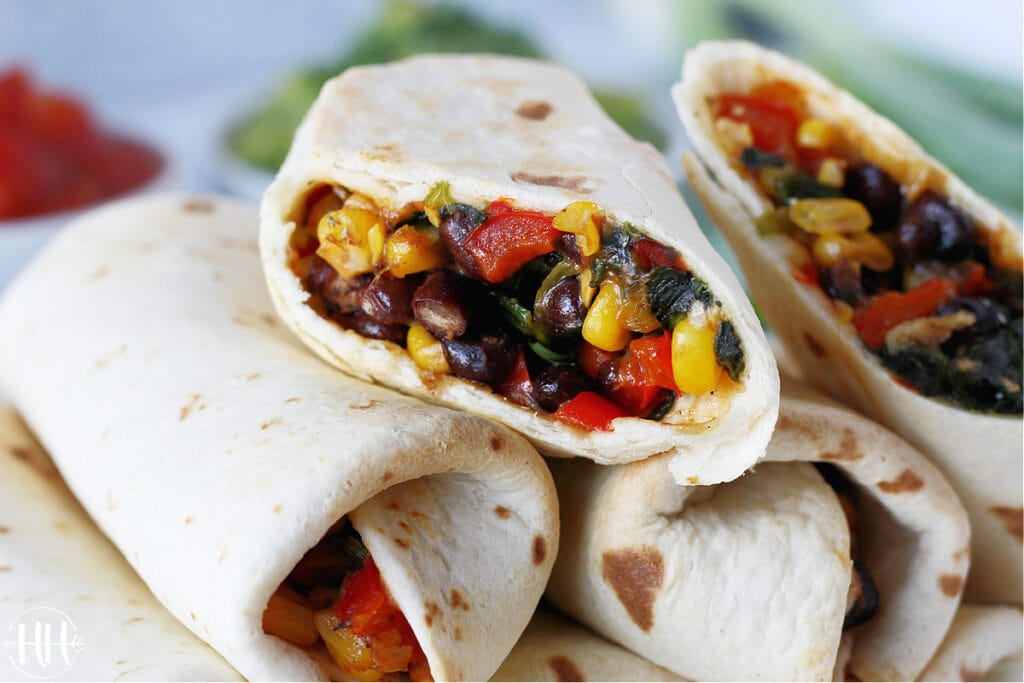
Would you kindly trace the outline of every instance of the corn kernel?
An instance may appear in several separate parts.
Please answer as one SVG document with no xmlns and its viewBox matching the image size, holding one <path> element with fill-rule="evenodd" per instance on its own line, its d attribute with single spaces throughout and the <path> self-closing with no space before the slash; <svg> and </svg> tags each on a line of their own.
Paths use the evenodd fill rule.
<svg viewBox="0 0 1024 683">
<path fill-rule="evenodd" d="M 719 369 L 714 348 L 715 328 L 710 325 L 702 328 L 694 327 L 687 319 L 683 319 L 674 327 L 671 344 L 673 376 L 677 385 L 681 391 L 694 395 L 701 395 L 715 389 L 718 383 Z"/>
<path fill-rule="evenodd" d="M 439 268 L 447 264 L 448 256 L 436 228 L 415 228 L 411 226 L 402 226 L 393 232 L 388 238 L 384 246 L 385 262 L 390 274 L 401 279 L 407 275 Z"/>
<path fill-rule="evenodd" d="M 820 234 L 845 234 L 866 232 L 871 224 L 871 217 L 865 206 L 858 201 L 846 198 L 810 198 L 798 200 L 789 206 L 789 219 L 805 231 Z"/>
<path fill-rule="evenodd" d="M 834 188 L 838 188 L 842 187 L 845 181 L 845 165 L 843 161 L 833 158 L 827 158 L 820 164 L 816 180 L 823 185 Z"/>
<path fill-rule="evenodd" d="M 878 236 L 872 233 L 863 233 L 851 237 L 851 258 L 868 268 L 877 272 L 883 272 L 892 268 L 895 263 L 894 254 Z"/>
<path fill-rule="evenodd" d="M 375 263 L 380 259 L 383 254 L 386 236 L 386 232 L 382 223 L 378 222 L 367 232 L 367 245 L 370 256 L 371 262 Z"/>
<path fill-rule="evenodd" d="M 445 357 L 443 346 L 423 325 L 414 321 L 410 326 L 407 334 L 406 347 L 415 364 L 422 370 L 438 373 L 450 373 L 450 369 Z"/>
<path fill-rule="evenodd" d="M 816 264 L 826 267 L 831 267 L 835 265 L 845 256 L 850 258 L 850 241 L 841 235 L 835 234 L 828 234 L 819 236 L 812 247 L 812 255 Z"/>
<path fill-rule="evenodd" d="M 317 630 L 323 639 L 332 658 L 347 674 L 360 681 L 375 681 L 381 679 L 381 673 L 373 669 L 372 653 L 363 640 L 346 627 L 342 627 L 339 618 L 331 609 L 316 612 L 314 617 Z"/>
<path fill-rule="evenodd" d="M 613 283 L 607 283 L 600 288 L 585 318 L 582 329 L 582 336 L 589 343 L 605 351 L 611 352 L 620 350 L 626 347 L 632 337 L 630 332 L 619 318 L 621 305 L 618 287 Z"/>
<path fill-rule="evenodd" d="M 364 194 L 358 193 L 353 193 L 345 200 L 345 208 L 360 209 L 371 212 L 375 214 L 379 214 L 379 209 L 374 201 Z"/>
<path fill-rule="evenodd" d="M 749 124 L 726 117 L 720 117 L 714 122 L 714 127 L 719 139 L 729 156 L 736 157 L 743 149 L 753 145 L 753 137 L 752 130 Z"/>
<path fill-rule="evenodd" d="M 800 147 L 822 150 L 829 148 L 834 143 L 836 136 L 836 130 L 827 122 L 818 118 L 809 118 L 802 122 L 797 131 L 797 142 Z"/>
<path fill-rule="evenodd" d="M 554 216 L 553 227 L 563 232 L 573 233 L 576 237 L 576 242 L 582 255 L 591 256 L 600 250 L 600 233 L 598 225 L 603 216 L 599 207 L 593 202 L 574 202 Z"/>
</svg>

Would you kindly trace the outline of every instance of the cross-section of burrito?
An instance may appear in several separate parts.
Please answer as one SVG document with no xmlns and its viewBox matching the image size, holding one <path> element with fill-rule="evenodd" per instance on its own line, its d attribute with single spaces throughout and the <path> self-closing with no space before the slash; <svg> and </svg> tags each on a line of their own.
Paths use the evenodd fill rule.
<svg viewBox="0 0 1024 683">
<path fill-rule="evenodd" d="M 261 253 L 269 288 L 281 318 L 318 354 L 343 371 L 419 397 L 491 417 L 524 434 L 547 454 L 583 456 L 601 463 L 621 463 L 660 453 L 672 453 L 670 470 L 681 483 L 707 483 L 735 478 L 762 455 L 777 413 L 777 372 L 757 321 L 733 274 L 709 245 L 677 191 L 671 172 L 655 149 L 632 140 L 606 116 L 579 79 L 561 68 L 534 61 L 484 56 L 424 56 L 389 65 L 353 69 L 327 83 L 298 132 L 288 157 L 261 206 Z"/>
<path fill-rule="evenodd" d="M 216 652 L 189 632 L 162 607 L 75 500 L 46 454 L 11 408 L 0 405 L 0 623 L 4 630 L 4 657 L 0 657 L 0 680 L 241 680 L 239 676 Z"/>
<path fill-rule="evenodd" d="M 958 606 L 969 562 L 969 531 L 966 515 L 945 479 L 925 458 L 899 438 L 852 412 L 784 378 L 779 422 L 764 462 L 735 482 L 706 487 L 672 487 L 665 482 L 663 457 L 609 468 L 580 461 L 551 461 L 562 509 L 562 546 L 547 594 L 556 606 L 617 643 L 658 664 L 693 680 L 829 680 L 854 676 L 861 680 L 914 680 L 938 648 Z"/>
<path fill-rule="evenodd" d="M 557 545 L 557 504 L 550 476 L 530 444 L 504 428 L 476 417 L 433 406 L 342 376 L 308 353 L 277 321 L 263 285 L 257 256 L 255 211 L 224 199 L 172 196 L 113 204 L 77 220 L 30 265 L 0 300 L 0 383 L 38 435 L 84 506 L 169 611 L 249 679 L 406 676 L 415 679 L 485 679 L 495 671 L 528 622 L 545 584 Z"/>
<path fill-rule="evenodd" d="M 693 187 L 735 251 L 762 312 L 813 384 L 897 432 L 932 459 L 956 489 L 971 517 L 974 555 L 967 596 L 975 600 L 1021 602 L 1022 596 L 1022 331 L 1022 243 L 1019 229 L 891 123 L 805 66 L 751 43 L 729 42 L 704 44 L 686 54 L 682 82 L 673 89 L 679 113 L 701 161 L 689 156 L 683 162 Z"/>
</svg>

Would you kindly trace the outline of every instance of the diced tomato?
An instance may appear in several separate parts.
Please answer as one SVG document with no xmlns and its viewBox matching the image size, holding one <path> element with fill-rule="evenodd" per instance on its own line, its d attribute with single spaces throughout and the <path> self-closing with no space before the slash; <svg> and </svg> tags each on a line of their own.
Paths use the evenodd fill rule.
<svg viewBox="0 0 1024 683">
<path fill-rule="evenodd" d="M 975 261 L 970 261 L 964 264 L 963 271 L 963 275 L 958 285 L 959 290 L 961 294 L 969 296 L 976 296 L 988 293 L 995 289 L 995 283 L 989 278 L 983 265 Z"/>
<path fill-rule="evenodd" d="M 796 134 L 802 116 L 799 91 L 785 83 L 778 82 L 766 84 L 748 95 L 726 94 L 718 96 L 716 117 L 724 117 L 749 124 L 751 129 L 754 145 L 767 152 L 781 154 L 785 157 L 791 158 L 795 149 Z"/>
<path fill-rule="evenodd" d="M 622 354 L 615 352 L 611 352 L 605 351 L 582 340 L 580 344 L 577 356 L 580 364 L 584 372 L 593 379 L 597 378 L 600 372 L 601 366 L 606 362 L 613 361 Z"/>
<path fill-rule="evenodd" d="M 673 375 L 671 345 L 672 333 L 664 330 L 663 334 L 643 337 L 634 340 L 630 343 L 629 352 L 636 357 L 641 369 L 641 376 L 646 383 L 662 388 L 674 391 L 678 391 Z"/>
<path fill-rule="evenodd" d="M 498 283 L 508 278 L 527 262 L 538 256 L 549 253 L 555 249 L 555 242 L 562 233 L 552 226 L 552 217 L 539 212 L 527 211 L 514 211 L 492 215 L 471 234 L 464 244 L 467 251 L 472 255 L 480 269 L 482 275 L 489 283 Z"/>
<path fill-rule="evenodd" d="M 681 257 L 674 249 L 648 238 L 635 241 L 630 247 L 634 257 L 642 270 L 649 271 L 656 267 L 665 267 L 681 271 L 686 270 Z"/>
<path fill-rule="evenodd" d="M 888 292 L 875 297 L 864 307 L 856 312 L 854 322 L 860 336 L 871 349 L 878 349 L 884 344 L 886 334 L 893 328 L 903 322 L 932 315 L 941 304 L 956 296 L 958 292 L 956 283 L 950 280 L 938 278 L 932 278 L 904 293 Z"/>
<path fill-rule="evenodd" d="M 807 285 L 817 286 L 819 282 L 817 269 L 813 262 L 809 261 L 793 264 L 791 268 L 791 276 L 797 281 Z"/>
<path fill-rule="evenodd" d="M 578 394 L 572 399 L 561 405 L 553 415 L 557 418 L 590 429 L 602 431 L 610 431 L 612 419 L 630 416 L 622 407 L 594 392 L 585 391 Z"/>
</svg>

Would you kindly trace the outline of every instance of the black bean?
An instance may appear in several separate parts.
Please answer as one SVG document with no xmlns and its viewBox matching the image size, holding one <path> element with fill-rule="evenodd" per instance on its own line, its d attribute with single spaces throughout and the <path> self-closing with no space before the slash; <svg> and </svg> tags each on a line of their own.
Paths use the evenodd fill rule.
<svg viewBox="0 0 1024 683">
<path fill-rule="evenodd" d="M 875 614 L 879 606 L 879 596 L 878 591 L 866 567 L 859 560 L 853 559 L 853 580 L 856 588 L 855 592 L 856 596 L 852 605 L 845 616 L 843 626 L 844 630 L 861 624 L 871 619 Z"/>
<path fill-rule="evenodd" d="M 944 199 L 931 192 L 926 192 L 907 207 L 902 216 L 896 234 L 896 250 L 901 259 L 911 263 L 930 257 L 940 257 L 948 260 L 961 258 L 970 251 L 970 243 L 973 237 L 973 227 L 967 219 Z"/>
<path fill-rule="evenodd" d="M 366 289 L 362 300 L 362 310 L 378 323 L 408 325 L 413 318 L 412 302 L 414 293 L 422 281 L 422 277 L 411 275 L 404 278 L 397 278 L 385 272 L 378 275 Z"/>
<path fill-rule="evenodd" d="M 361 310 L 363 294 L 373 276 L 368 274 L 347 279 L 342 277 L 325 261 L 318 256 L 314 256 L 305 279 L 305 288 L 311 293 L 321 297 L 326 313 L 330 316 L 351 314 Z"/>
<path fill-rule="evenodd" d="M 533 396 L 538 404 L 545 410 L 552 412 L 581 392 L 592 388 L 592 381 L 577 367 L 565 365 L 553 365 L 538 373 L 533 380 L 534 387 Z"/>
<path fill-rule="evenodd" d="M 846 172 L 843 190 L 843 194 L 864 204 L 872 217 L 873 224 L 871 229 L 875 232 L 884 232 L 892 229 L 898 219 L 902 207 L 903 197 L 899 184 L 878 166 L 868 163 L 852 165 Z"/>
<path fill-rule="evenodd" d="M 444 246 L 457 264 L 466 274 L 476 278 L 481 278 L 480 269 L 471 253 L 465 249 L 464 243 L 479 225 L 478 217 L 468 212 L 454 212 L 446 215 L 442 220 L 439 229 L 439 233 Z"/>
<path fill-rule="evenodd" d="M 479 299 L 477 293 L 478 285 L 473 281 L 450 271 L 437 271 L 430 274 L 416 291 L 412 301 L 412 306 L 414 317 L 436 337 L 451 339 L 464 335 L 468 329 L 471 314 Z"/>
<path fill-rule="evenodd" d="M 865 293 L 862 286 L 860 268 L 845 259 L 841 259 L 836 265 L 820 271 L 819 283 L 830 298 L 840 300 L 854 307 L 864 299 Z"/>
<path fill-rule="evenodd" d="M 389 324 L 377 322 L 361 311 L 347 315 L 331 315 L 333 319 L 347 329 L 350 329 L 365 337 L 390 341 L 404 346 L 408 330 L 405 325 Z"/>
<path fill-rule="evenodd" d="M 534 314 L 536 319 L 551 336 L 560 337 L 575 335 L 581 330 L 584 319 L 584 314 L 581 296 L 579 279 L 575 277 L 569 277 L 562 280 L 547 290 L 536 305 Z"/>
<path fill-rule="evenodd" d="M 957 336 L 966 334 L 971 336 L 990 335 L 995 333 L 1008 324 L 1012 314 L 1009 308 L 986 297 L 957 297 L 940 305 L 936 311 L 936 315 L 944 315 L 963 310 L 973 313 L 977 321 L 969 327 L 958 331 Z"/>
<path fill-rule="evenodd" d="M 557 246 L 557 250 L 563 254 L 577 265 L 582 267 L 583 259 L 576 240 L 576 235 L 571 233 L 564 233 L 558 237 Z"/>
<path fill-rule="evenodd" d="M 516 357 L 516 347 L 505 335 L 492 334 L 468 335 L 453 339 L 441 338 L 445 357 L 453 374 L 461 378 L 490 385 L 500 382 L 510 372 Z"/>
</svg>

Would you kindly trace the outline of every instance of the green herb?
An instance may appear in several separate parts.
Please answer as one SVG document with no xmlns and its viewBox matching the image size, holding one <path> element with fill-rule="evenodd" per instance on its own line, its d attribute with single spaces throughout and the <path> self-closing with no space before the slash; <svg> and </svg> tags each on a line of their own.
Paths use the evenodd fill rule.
<svg viewBox="0 0 1024 683">
<path fill-rule="evenodd" d="M 821 184 L 808 175 L 800 172 L 781 175 L 774 180 L 773 187 L 775 196 L 782 203 L 787 203 L 794 200 L 808 198 L 831 198 L 843 196 L 838 190 Z"/>
<path fill-rule="evenodd" d="M 556 351 L 536 340 L 530 340 L 528 343 L 529 348 L 539 357 L 548 362 L 554 365 L 571 365 L 576 363 L 576 355 L 575 351 L 563 353 Z"/>
<path fill-rule="evenodd" d="M 449 205 L 454 203 L 451 193 L 450 184 L 445 181 L 440 181 L 431 188 L 424 200 L 424 211 L 432 224 L 436 227 L 440 226 L 441 218 L 441 212 L 445 210 Z"/>
<path fill-rule="evenodd" d="M 786 165 L 785 159 L 780 155 L 767 152 L 751 145 L 742 150 L 740 160 L 743 165 L 750 169 L 760 169 L 766 166 L 781 167 Z"/>
<path fill-rule="evenodd" d="M 667 267 L 656 267 L 646 277 L 647 299 L 653 314 L 667 329 L 673 329 L 678 322 L 684 318 L 695 302 L 700 302 L 707 306 L 712 304 L 713 298 L 705 283 L 688 272 L 681 272 Z"/>
<path fill-rule="evenodd" d="M 730 321 L 726 320 L 720 323 L 714 339 L 714 347 L 717 361 L 727 372 L 732 380 L 738 380 L 745 367 L 745 361 L 741 343 Z"/>
<path fill-rule="evenodd" d="M 670 391 L 666 395 L 650 412 L 645 419 L 660 421 L 665 417 L 672 407 L 676 398 L 675 392 Z"/>
<path fill-rule="evenodd" d="M 628 223 L 606 225 L 602 231 L 601 250 L 592 258 L 591 265 L 592 272 L 591 286 L 595 288 L 601 284 L 606 275 L 610 272 L 618 273 L 628 278 L 638 275 L 638 267 L 631 250 L 631 244 L 644 237 L 643 233 Z"/>
</svg>

